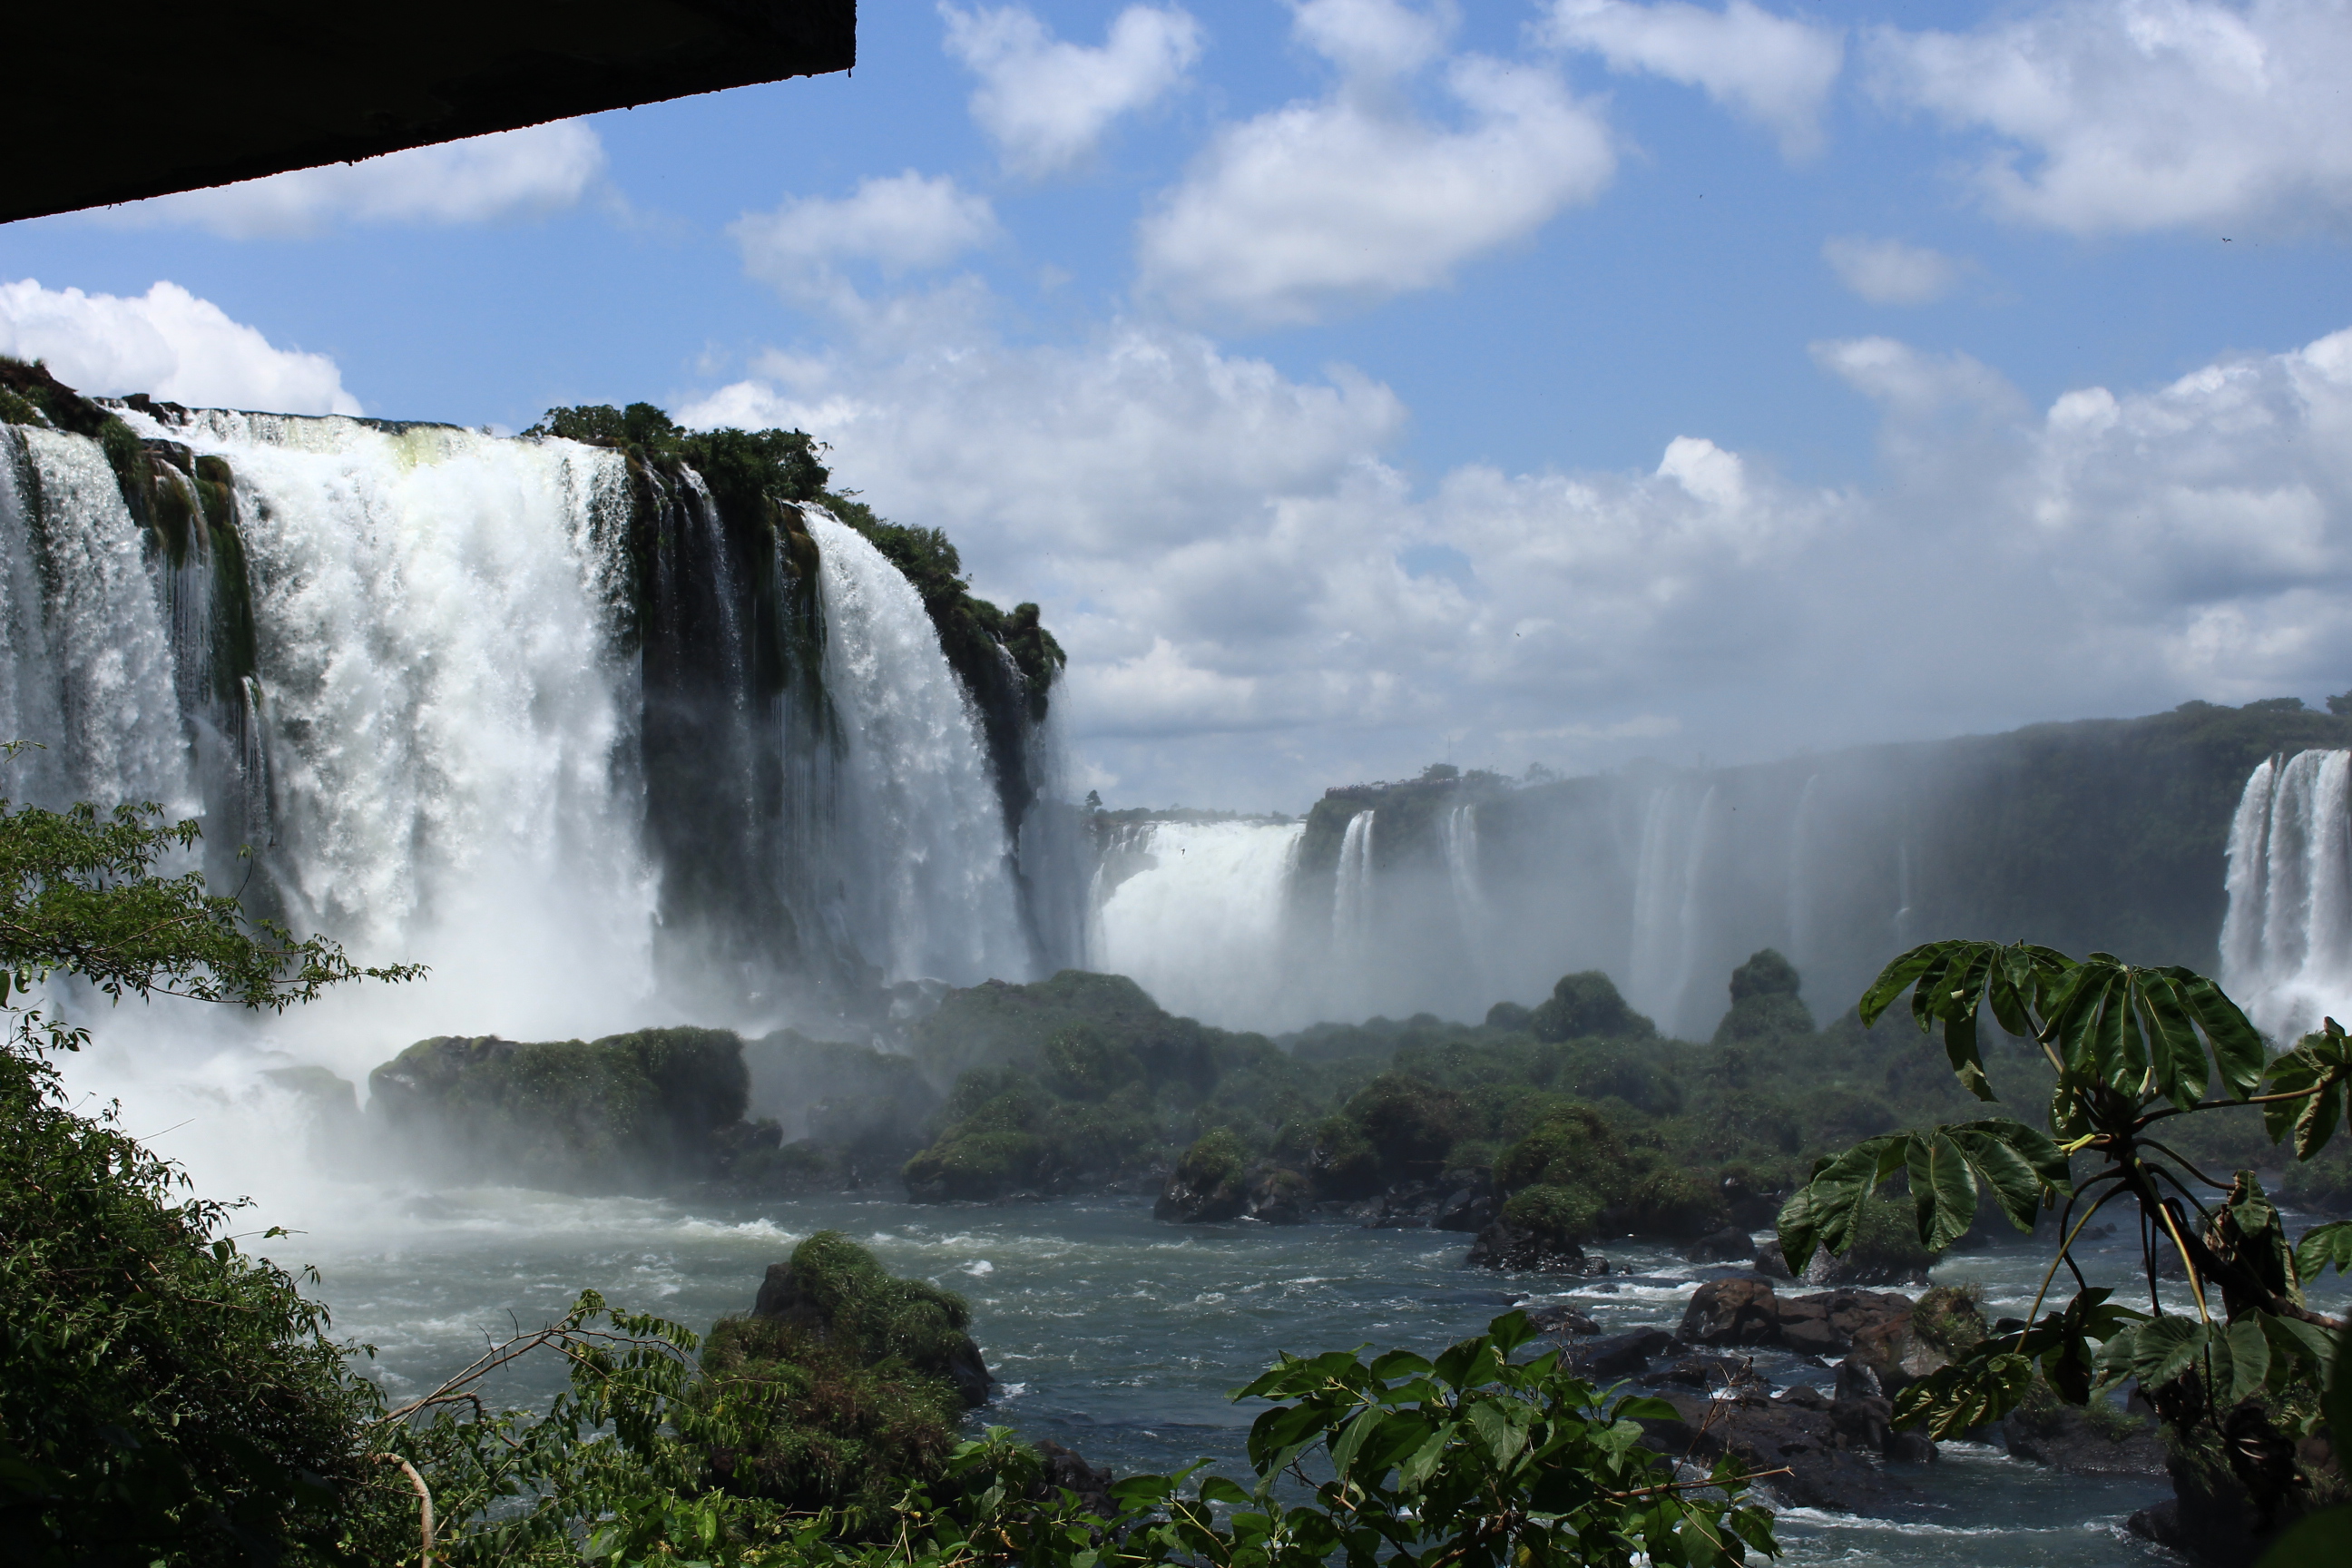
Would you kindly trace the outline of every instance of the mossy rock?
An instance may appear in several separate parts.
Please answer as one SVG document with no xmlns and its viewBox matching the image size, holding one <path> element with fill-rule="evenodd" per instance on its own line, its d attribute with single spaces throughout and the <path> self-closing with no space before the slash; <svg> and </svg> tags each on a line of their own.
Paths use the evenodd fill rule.
<svg viewBox="0 0 2352 1568">
<path fill-rule="evenodd" d="M 1633 1234 L 1686 1242 L 1719 1232 L 1730 1223 L 1729 1206 L 1718 1186 L 1683 1168 L 1670 1166 L 1655 1169 L 1641 1179 L 1618 1211 L 1627 1229 Z"/>
<path fill-rule="evenodd" d="M 961 1297 L 920 1280 L 895 1279 L 868 1252 L 835 1231 L 814 1234 L 767 1272 L 751 1317 L 721 1319 L 704 1342 L 701 1379 L 692 1397 L 703 1415 L 732 1415 L 743 1440 L 710 1454 L 712 1477 L 728 1490 L 756 1495 L 796 1510 L 845 1509 L 840 1532 L 855 1537 L 877 1528 L 910 1483 L 938 1481 L 955 1446 L 962 1410 L 984 1402 L 992 1380 L 970 1331 L 970 1309 Z"/>
<path fill-rule="evenodd" d="M 1580 1244 L 1595 1237 L 1600 1207 L 1590 1193 L 1580 1189 L 1539 1183 L 1515 1193 L 1504 1205 L 1499 1216 L 1507 1226 L 1549 1245 Z"/>
<path fill-rule="evenodd" d="M 1197 1140 L 1180 1159 L 1155 1204 L 1154 1217 L 1161 1221 L 1184 1224 L 1214 1223 L 1236 1218 L 1244 1213 L 1249 1202 L 1244 1151 L 1238 1140 L 1227 1130 L 1218 1129 Z"/>
<path fill-rule="evenodd" d="M 718 1173 L 715 1137 L 742 1119 L 749 1097 L 740 1039 L 730 1031 L 679 1027 L 643 1030 L 589 1042 L 510 1042 L 496 1037 L 445 1037 L 418 1042 L 370 1074 L 370 1118 L 398 1144 L 480 1175 L 561 1191 L 635 1191 L 708 1179 Z"/>
<path fill-rule="evenodd" d="M 981 1131 L 937 1143 L 913 1156 L 902 1170 L 911 1200 L 917 1202 L 989 1201 L 1037 1185 L 1045 1170 L 1050 1149 L 1046 1140 L 1034 1133 L 1016 1131 Z"/>
</svg>

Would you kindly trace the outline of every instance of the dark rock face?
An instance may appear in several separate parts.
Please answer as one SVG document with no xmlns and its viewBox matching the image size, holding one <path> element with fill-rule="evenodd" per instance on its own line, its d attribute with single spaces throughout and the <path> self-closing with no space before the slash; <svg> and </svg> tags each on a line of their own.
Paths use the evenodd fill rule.
<svg viewBox="0 0 2352 1568">
<path fill-rule="evenodd" d="M 1654 1374 L 1657 1381 L 1701 1390 L 1737 1389 L 1769 1392 L 1769 1385 L 1754 1373 L 1751 1363 L 1746 1358 L 1707 1354 L 1686 1355 L 1664 1366 Z"/>
<path fill-rule="evenodd" d="M 1758 1257 L 1758 1249 L 1749 1234 L 1734 1225 L 1710 1234 L 1692 1243 L 1684 1249 L 1684 1258 L 1696 1262 L 1751 1262 Z"/>
<path fill-rule="evenodd" d="M 1562 1357 L 1564 1365 L 1580 1375 L 1596 1380 L 1613 1380 L 1636 1376 L 1645 1371 L 1651 1360 L 1675 1347 L 1674 1337 L 1659 1328 L 1643 1328 L 1589 1339 L 1568 1348 Z"/>
<path fill-rule="evenodd" d="M 1526 1314 L 1530 1324 L 1539 1332 L 1555 1335 L 1580 1336 L 1598 1335 L 1601 1331 L 1599 1325 L 1587 1316 L 1569 1306 L 1562 1304 L 1531 1309 Z"/>
<path fill-rule="evenodd" d="M 1098 1517 L 1108 1519 L 1114 1511 L 1108 1491 L 1113 1478 L 1110 1470 L 1089 1466 L 1080 1454 L 1049 1440 L 1042 1440 L 1034 1446 L 1045 1460 L 1043 1472 L 1033 1494 L 1037 1501 L 1048 1501 L 1061 1490 L 1072 1491 L 1085 1507 Z"/>
<path fill-rule="evenodd" d="M 1510 1271 L 1587 1276 L 1606 1274 L 1610 1268 L 1605 1258 L 1589 1255 L 1576 1243 L 1518 1229 L 1498 1219 L 1478 1233 L 1465 1265 Z"/>
<path fill-rule="evenodd" d="M 2001 1424 L 2001 1436 L 2010 1454 L 2072 1474 L 2105 1476 L 2125 1475 L 2161 1475 L 2166 1473 L 2166 1452 L 2153 1421 L 2138 1420 L 2134 1430 L 2116 1431 L 2117 1424 L 2095 1424 L 2082 1408 L 2062 1404 L 2052 1410 L 2013 1410 Z"/>
<path fill-rule="evenodd" d="M 1305 1222 L 1311 1189 L 1305 1177 L 1291 1170 L 1270 1166 L 1255 1173 L 1249 1180 L 1245 1216 L 1264 1224 L 1292 1225 Z"/>
<path fill-rule="evenodd" d="M 1378 1215 L 1368 1222 L 1370 1228 L 1430 1228 L 1476 1233 L 1494 1221 L 1498 1206 L 1491 1172 L 1481 1168 L 1446 1172 L 1433 1178 L 1405 1180 L 1391 1184 L 1381 1195 Z"/>
</svg>

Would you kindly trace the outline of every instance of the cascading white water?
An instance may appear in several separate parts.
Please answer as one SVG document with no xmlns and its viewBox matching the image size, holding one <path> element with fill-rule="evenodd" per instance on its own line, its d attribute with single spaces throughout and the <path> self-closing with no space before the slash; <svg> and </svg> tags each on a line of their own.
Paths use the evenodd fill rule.
<svg viewBox="0 0 2352 1568">
<path fill-rule="evenodd" d="M 1632 954 L 1624 992 L 1631 1004 L 1670 1032 L 1688 1026 L 1683 1016 L 1696 972 L 1707 912 L 1705 882 L 1718 790 L 1711 784 L 1702 792 L 1679 783 L 1654 788 L 1646 804 L 1633 900 Z"/>
<path fill-rule="evenodd" d="M 613 556 L 627 509 L 625 460 L 617 453 L 567 442 L 520 442 L 445 426 L 380 427 L 355 421 L 204 412 L 169 435 L 230 461 L 250 574 L 284 886 L 298 924 L 339 937 L 370 958 L 406 958 L 433 965 L 434 981 L 403 995 L 341 999 L 311 1022 L 354 1011 L 384 1026 L 371 1051 L 404 1044 L 427 1024 L 463 1032 L 603 1033 L 641 1016 L 650 1000 L 653 884 L 641 850 L 626 760 L 635 732 L 629 669 L 612 651 Z"/>
<path fill-rule="evenodd" d="M 1224 1026 L 1254 1029 L 1305 1022 L 1284 996 L 1302 989 L 1286 963 L 1282 925 L 1303 824 L 1242 822 L 1149 824 L 1129 851 L 1141 862 L 1102 897 L 1095 915 L 1094 960 L 1100 969 L 1133 977 L 1163 1008 Z"/>
<path fill-rule="evenodd" d="M 846 753 L 838 842 L 841 897 L 859 948 L 893 980 L 929 976 L 967 985 L 989 977 L 1025 979 L 1029 966 L 1006 835 L 976 716 L 945 657 L 919 596 L 900 573 L 862 535 L 812 508 L 811 527 L 823 558 L 820 583 L 825 619 L 824 686 L 841 722 Z"/>
<path fill-rule="evenodd" d="M 1465 805 L 1448 808 L 1440 819 L 1441 846 L 1465 952 L 1474 972 L 1483 976 L 1486 967 L 1485 955 L 1489 937 L 1489 915 L 1480 877 L 1476 805 Z"/>
<path fill-rule="evenodd" d="M 2313 751 L 2258 763 L 2242 792 L 2228 839 L 2228 910 L 2221 932 L 2222 984 L 2258 1026 L 2284 1044 L 2329 1016 L 2352 1022 L 2352 751 Z"/>
<path fill-rule="evenodd" d="M 1375 811 L 1366 810 L 1351 816 L 1345 826 L 1335 877 L 1333 911 L 1333 939 L 1335 956 L 1344 959 L 1355 956 L 1369 941 L 1372 931 L 1371 862 Z"/>
<path fill-rule="evenodd" d="M 169 636 L 156 583 L 142 560 L 140 535 L 101 448 L 90 440 L 35 428 L 0 425 L 0 739 L 41 742 L 43 749 L 22 753 L 11 769 L 10 795 L 53 808 L 78 799 L 159 803 L 178 818 L 196 811 L 182 728 Z"/>
</svg>

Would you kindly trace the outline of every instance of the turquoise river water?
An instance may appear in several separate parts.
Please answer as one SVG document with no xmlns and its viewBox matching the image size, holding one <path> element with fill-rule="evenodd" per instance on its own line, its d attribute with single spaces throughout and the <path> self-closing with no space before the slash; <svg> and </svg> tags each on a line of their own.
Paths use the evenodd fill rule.
<svg viewBox="0 0 2352 1568">
<path fill-rule="evenodd" d="M 375 1372 L 394 1394 L 432 1386 L 493 1339 L 550 1321 L 583 1287 L 704 1331 L 718 1316 L 748 1310 L 764 1268 L 812 1231 L 834 1227 L 872 1248 L 889 1269 L 961 1290 L 974 1305 L 974 1331 L 1002 1387 L 971 1424 L 999 1424 L 1067 1445 L 1120 1473 L 1173 1468 L 1205 1455 L 1229 1474 L 1244 1475 L 1243 1438 L 1256 1410 L 1228 1396 L 1277 1354 L 1370 1345 L 1435 1348 L 1480 1329 L 1520 1291 L 1574 1300 L 1606 1328 L 1675 1324 L 1700 1279 L 1719 1272 L 1628 1241 L 1606 1249 L 1618 1272 L 1561 1291 L 1559 1281 L 1520 1281 L 1463 1267 L 1466 1236 L 1337 1225 L 1173 1226 L 1153 1221 L 1148 1199 L 1103 1197 L 996 1207 L 939 1208 L 845 1195 L 738 1206 L 482 1190 L 407 1197 L 361 1233 L 313 1232 L 273 1244 L 280 1261 L 316 1263 L 337 1332 L 376 1346 Z M 2089 1567 L 2169 1561 L 2122 1530 L 2126 1516 L 2165 1494 L 2164 1482 L 2066 1479 L 1990 1447 L 1948 1443 L 1937 1463 L 1899 1468 L 1907 1500 L 1875 1519 L 1790 1509 L 1780 1531 L 1796 1563 Z M 2023 1311 L 2040 1274 L 2036 1251 L 2021 1244 L 1956 1257 L 1937 1278 L 1980 1282 L 1993 1313 Z M 545 1396 L 560 1379 L 552 1361 L 520 1373 L 508 1397 Z M 1787 1360 L 1758 1365 L 1777 1383 L 1830 1384 L 1829 1372 Z M 2119 1278 L 2128 1265 L 2116 1251 L 2105 1263 Z"/>
</svg>

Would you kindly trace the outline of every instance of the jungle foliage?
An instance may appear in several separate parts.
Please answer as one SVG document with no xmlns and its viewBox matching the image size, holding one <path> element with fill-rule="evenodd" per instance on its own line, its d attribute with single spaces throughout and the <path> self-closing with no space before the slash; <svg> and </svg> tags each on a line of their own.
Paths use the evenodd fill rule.
<svg viewBox="0 0 2352 1568">
<path fill-rule="evenodd" d="M 2272 1519 L 2288 1518 L 2344 1494 L 2341 1469 L 2322 1478 L 2273 1462 L 2273 1450 L 2317 1433 L 2352 1433 L 2352 1358 L 2343 1355 L 2347 1326 L 2308 1309 L 2303 1290 L 2329 1268 L 2352 1273 L 2352 1220 L 2316 1225 L 2295 1242 L 2252 1168 L 2217 1180 L 2180 1151 L 2177 1120 L 2258 1111 L 2263 1132 L 2304 1163 L 2321 1152 L 2347 1116 L 2352 1046 L 2335 1019 L 2277 1056 L 2218 984 L 2181 966 L 2136 967 L 2102 952 L 2081 961 L 2031 943 L 1946 941 L 1916 947 L 1889 963 L 1860 1004 L 1864 1021 L 1874 1021 L 1906 992 L 1920 1034 L 1938 1036 L 1955 1079 L 1981 1102 L 1998 1100 L 1985 1058 L 1985 1019 L 2043 1057 L 2055 1087 L 2036 1092 L 2034 1122 L 1996 1114 L 1874 1137 L 1821 1163 L 1779 1215 L 1780 1243 L 1790 1266 L 1849 1245 L 1864 1205 L 1883 1183 L 1904 1178 L 1922 1246 L 1939 1247 L 1968 1231 L 1985 1195 L 2020 1230 L 2032 1230 L 2039 1210 L 2057 1212 L 2059 1242 L 2027 1318 L 2004 1321 L 1949 1364 L 1903 1391 L 1895 1417 L 1940 1436 L 2001 1418 L 2042 1381 L 2063 1400 L 2082 1405 L 2134 1383 L 2187 1449 L 2229 1469 Z M 2137 1221 L 2147 1310 L 2123 1304 L 2112 1289 L 2089 1285 L 2073 1251 L 2098 1212 L 2121 1199 Z M 2195 1310 L 2168 1310 L 2159 1284 L 2164 1263 L 2178 1261 Z M 2042 1312 L 2062 1268 L 2076 1286 L 2070 1299 Z"/>
</svg>

